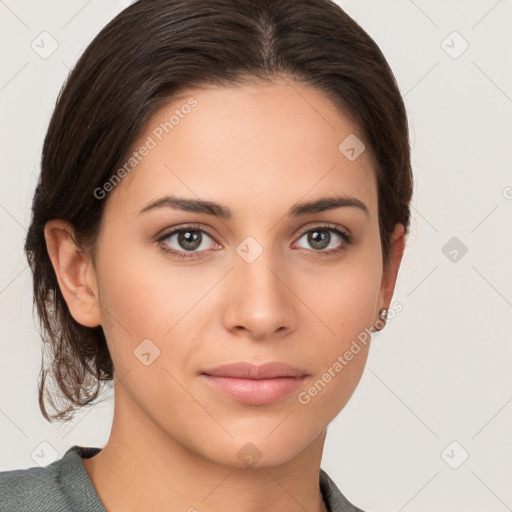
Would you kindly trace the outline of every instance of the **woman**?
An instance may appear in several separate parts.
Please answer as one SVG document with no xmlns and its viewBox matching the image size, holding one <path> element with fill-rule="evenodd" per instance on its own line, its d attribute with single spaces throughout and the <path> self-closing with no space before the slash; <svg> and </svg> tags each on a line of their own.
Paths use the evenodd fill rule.
<svg viewBox="0 0 512 512">
<path fill-rule="evenodd" d="M 102 383 L 114 380 L 115 406 L 112 432 L 104 448 L 74 446 L 50 466 L 1 473 L 2 510 L 138 511 L 217 510 L 357 511 L 320 467 L 327 426 L 346 404 L 361 378 L 372 334 L 385 326 L 409 225 L 412 182 L 407 121 L 404 105 L 392 73 L 378 46 L 340 7 L 328 0 L 140 0 L 123 11 L 100 32 L 81 57 L 60 95 L 44 143 L 41 177 L 35 194 L 26 250 L 34 278 L 35 301 L 51 357 L 40 381 L 40 406 L 45 419 L 67 421 L 75 410 L 97 399 Z M 68 404 L 62 408 L 45 385 L 50 375 Z"/>
</svg>

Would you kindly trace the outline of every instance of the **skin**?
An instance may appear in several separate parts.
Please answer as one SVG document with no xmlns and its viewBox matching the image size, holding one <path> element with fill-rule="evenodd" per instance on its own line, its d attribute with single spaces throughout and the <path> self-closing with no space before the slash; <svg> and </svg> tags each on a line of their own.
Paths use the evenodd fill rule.
<svg viewBox="0 0 512 512">
<path fill-rule="evenodd" d="M 195 89 L 167 104 L 150 119 L 133 148 L 140 147 L 158 124 L 166 120 L 192 96 L 199 102 L 104 199 L 107 203 L 94 260 L 74 245 L 72 226 L 58 219 L 48 223 L 45 230 L 48 249 L 64 296 L 74 319 L 86 326 L 102 325 L 115 366 L 115 411 L 110 439 L 99 454 L 82 462 L 107 510 L 211 511 L 236 510 L 243 512 L 325 510 L 318 483 L 319 471 L 327 427 L 345 405 L 360 380 L 367 357 L 367 345 L 306 406 L 298 402 L 296 393 L 268 405 L 245 405 L 220 394 L 199 377 L 201 371 L 224 363 L 281 361 L 308 370 L 310 376 L 299 391 L 307 390 L 348 348 L 361 332 L 377 323 L 380 308 L 389 308 L 404 247 L 403 226 L 397 225 L 392 239 L 390 269 L 383 271 L 378 223 L 377 183 L 368 149 L 351 162 L 337 148 L 350 133 L 361 136 L 357 126 L 319 91 L 294 82 L 278 81 L 272 84 Z M 233 211 L 231 220 L 166 207 L 138 214 L 145 205 L 166 195 L 218 202 Z M 164 245 L 186 253 L 176 235 L 157 243 L 157 236 L 188 223 L 200 224 L 210 231 L 190 259 L 178 258 L 162 251 Z M 367 205 L 368 216 L 359 208 L 348 206 L 291 218 L 285 214 L 294 204 L 334 195 L 351 195 Z M 350 232 L 353 243 L 347 244 L 332 231 L 328 248 L 314 248 L 306 233 L 327 222 Z M 147 337 L 159 348 L 161 354 L 147 367 L 133 354 L 138 345 Z M 264 251 L 250 264 L 235 251 L 248 235 L 254 238 Z M 262 456 L 253 467 L 244 466 L 236 453 L 250 441 Z M 317 254 L 340 246 L 343 250 L 328 255 Z"/>
</svg>

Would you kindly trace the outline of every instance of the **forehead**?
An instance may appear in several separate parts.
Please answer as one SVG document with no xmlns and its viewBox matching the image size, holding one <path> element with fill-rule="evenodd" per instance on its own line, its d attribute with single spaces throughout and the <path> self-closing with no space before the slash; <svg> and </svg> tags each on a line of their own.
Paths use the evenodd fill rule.
<svg viewBox="0 0 512 512">
<path fill-rule="evenodd" d="M 228 205 L 235 213 L 239 210 L 254 211 L 255 207 L 273 209 L 277 203 L 286 208 L 297 200 L 324 196 L 328 193 L 354 195 L 366 203 L 371 213 L 376 206 L 377 195 L 375 175 L 369 151 L 364 150 L 355 160 L 344 153 L 347 145 L 359 140 L 364 144 L 364 138 L 358 126 L 319 90 L 293 82 L 283 81 L 278 83 L 191 89 L 172 99 L 151 116 L 131 148 L 139 154 L 133 167 L 111 193 L 109 208 L 119 207 L 132 216 L 146 203 L 166 194 L 181 195 L 215 201 Z"/>
</svg>

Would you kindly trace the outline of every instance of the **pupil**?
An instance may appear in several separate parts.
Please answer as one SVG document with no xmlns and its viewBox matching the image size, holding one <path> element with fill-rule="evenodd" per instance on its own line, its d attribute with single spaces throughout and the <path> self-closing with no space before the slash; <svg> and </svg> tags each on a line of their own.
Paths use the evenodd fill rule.
<svg viewBox="0 0 512 512">
<path fill-rule="evenodd" d="M 178 239 L 179 243 L 184 249 L 191 250 L 196 249 L 200 246 L 201 242 L 201 236 L 198 232 L 190 231 L 184 231 L 179 234 Z"/>
<path fill-rule="evenodd" d="M 319 231 L 314 231 L 310 233 L 308 242 L 310 243 L 313 248 L 322 249 L 328 246 L 330 241 L 330 233 L 327 231 L 321 231 L 317 230 Z"/>
</svg>

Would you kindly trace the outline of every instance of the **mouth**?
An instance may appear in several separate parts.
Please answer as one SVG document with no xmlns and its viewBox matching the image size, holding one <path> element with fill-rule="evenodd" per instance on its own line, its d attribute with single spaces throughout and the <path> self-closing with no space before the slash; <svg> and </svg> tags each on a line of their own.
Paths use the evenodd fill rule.
<svg viewBox="0 0 512 512">
<path fill-rule="evenodd" d="M 263 405 L 275 402 L 289 395 L 298 388 L 308 379 L 309 375 L 307 371 L 282 363 L 275 362 L 262 365 L 256 365 L 244 362 L 224 365 L 204 371 L 200 375 L 213 389 L 239 402 L 254 405 Z"/>
</svg>

